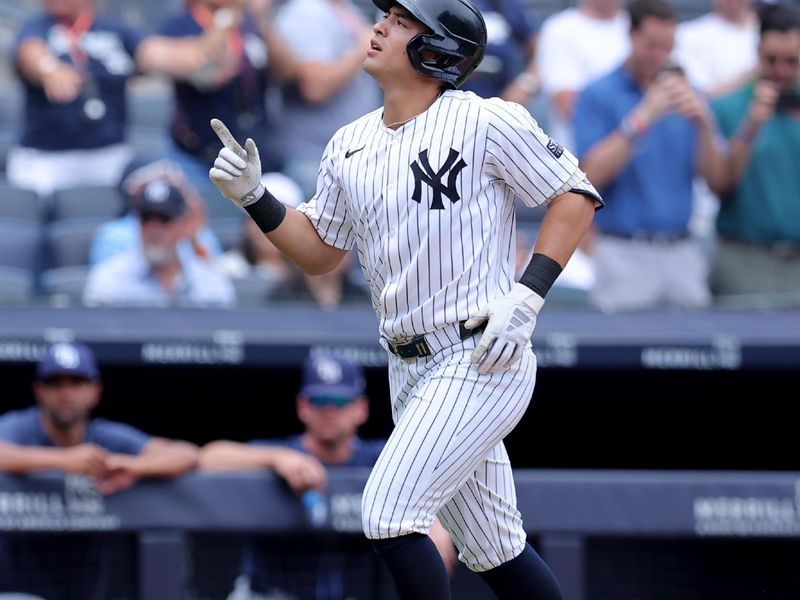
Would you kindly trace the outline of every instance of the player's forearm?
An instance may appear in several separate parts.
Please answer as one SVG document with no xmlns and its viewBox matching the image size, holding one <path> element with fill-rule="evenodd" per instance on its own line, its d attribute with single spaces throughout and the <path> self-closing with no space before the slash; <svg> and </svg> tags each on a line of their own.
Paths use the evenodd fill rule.
<svg viewBox="0 0 800 600">
<path fill-rule="evenodd" d="M 58 58 L 53 55 L 44 41 L 37 38 L 29 38 L 20 45 L 17 55 L 17 66 L 22 76 L 30 83 L 36 85 L 43 85 L 43 76 L 50 70 L 57 66 L 59 62 Z"/>
<path fill-rule="evenodd" d="M 735 136 L 730 142 L 728 162 L 728 171 L 729 175 L 728 182 L 727 191 L 736 186 L 743 176 L 749 166 L 752 152 L 752 144 Z"/>
<path fill-rule="evenodd" d="M 267 46 L 270 71 L 282 81 L 288 81 L 294 79 L 296 76 L 299 63 L 293 51 L 276 29 L 272 16 L 266 11 L 258 16 L 258 23 L 262 38 Z"/>
<path fill-rule="evenodd" d="M 729 147 L 727 160 L 728 172 L 727 189 L 722 191 L 730 189 L 738 184 L 749 166 L 752 154 L 752 145 L 759 130 L 759 125 L 747 119 L 740 127 L 736 134 L 732 136 L 729 142 Z"/>
<path fill-rule="evenodd" d="M 180 475 L 196 467 L 199 453 L 197 447 L 187 442 L 175 441 L 168 441 L 160 444 L 151 450 L 146 449 L 143 453 L 132 458 L 131 467 L 138 477 L 168 477 Z"/>
<path fill-rule="evenodd" d="M 329 272 L 340 263 L 346 252 L 325 243 L 320 237 L 317 231 L 309 219 L 302 213 L 293 209 L 287 209 L 285 218 L 279 227 L 267 235 L 269 239 L 283 254 L 304 271 L 310 275 L 319 275 Z"/>
<path fill-rule="evenodd" d="M 701 126 L 698 141 L 699 170 L 709 187 L 713 192 L 718 194 L 724 192 L 728 187 L 728 183 L 730 175 L 727 161 L 717 147 L 712 126 L 709 124 Z"/>
<path fill-rule="evenodd" d="M 568 192 L 550 202 L 543 219 L 533 252 L 542 254 L 554 260 L 563 268 L 567 263 L 577 247 L 581 239 L 591 225 L 595 211 L 595 200 L 589 196 Z"/>
<path fill-rule="evenodd" d="M 206 62 L 208 53 L 204 45 L 201 37 L 173 38 L 162 36 L 151 36 L 142 41 L 136 51 L 135 57 L 137 68 L 144 73 L 160 74 L 179 79 L 188 77 Z"/>
<path fill-rule="evenodd" d="M 279 454 L 284 449 L 269 447 L 255 447 L 236 442 L 222 440 L 207 444 L 200 452 L 199 465 L 200 470 L 243 470 L 266 469 L 274 468 L 276 463 L 279 459 Z"/>
<path fill-rule="evenodd" d="M 577 93 L 572 90 L 562 90 L 555 93 L 552 100 L 555 107 L 563 119 L 571 119 L 573 114 L 574 104 Z"/>
<path fill-rule="evenodd" d="M 588 178 L 599 191 L 614 180 L 617 176 L 629 164 L 635 141 L 627 138 L 620 131 L 615 131 L 593 146 L 580 161 L 581 167 L 586 173 Z"/>
<path fill-rule="evenodd" d="M 360 47 L 352 50 L 339 61 L 326 63 L 314 62 L 299 64 L 296 70 L 298 85 L 303 96 L 308 101 L 314 103 L 324 102 L 346 86 L 359 71 L 366 56 L 366 50 Z"/>
<path fill-rule="evenodd" d="M 56 469 L 60 470 L 64 467 L 63 452 L 57 448 L 26 447 L 5 443 L 0 443 L 0 471 L 15 474 L 23 474 L 32 472 Z"/>
</svg>

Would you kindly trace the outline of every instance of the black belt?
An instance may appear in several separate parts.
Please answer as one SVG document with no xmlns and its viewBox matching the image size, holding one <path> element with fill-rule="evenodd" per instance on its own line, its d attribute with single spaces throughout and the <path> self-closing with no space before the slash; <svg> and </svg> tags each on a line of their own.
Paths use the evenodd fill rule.
<svg viewBox="0 0 800 600">
<path fill-rule="evenodd" d="M 688 239 L 690 235 L 688 231 L 676 232 L 646 232 L 624 233 L 600 231 L 600 234 L 605 236 L 633 241 L 639 241 L 659 243 L 674 243 Z"/>
<path fill-rule="evenodd" d="M 430 356 L 432 353 L 423 333 L 402 344 L 395 344 L 388 340 L 389 350 L 398 357 L 407 359 Z M 488 321 L 485 321 L 473 329 L 467 329 L 465 326 L 466 321 L 459 321 L 459 336 L 461 340 L 465 340 L 479 332 L 484 330 Z"/>
</svg>

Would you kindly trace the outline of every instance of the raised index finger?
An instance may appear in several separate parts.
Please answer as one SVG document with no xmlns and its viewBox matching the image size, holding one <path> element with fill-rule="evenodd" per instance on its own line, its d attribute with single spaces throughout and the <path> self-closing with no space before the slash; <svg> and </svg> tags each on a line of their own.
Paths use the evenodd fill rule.
<svg viewBox="0 0 800 600">
<path fill-rule="evenodd" d="M 227 127 L 221 120 L 214 118 L 210 122 L 212 128 L 224 145 L 242 158 L 247 158 L 247 153 L 246 152 L 233 136 Z"/>
</svg>

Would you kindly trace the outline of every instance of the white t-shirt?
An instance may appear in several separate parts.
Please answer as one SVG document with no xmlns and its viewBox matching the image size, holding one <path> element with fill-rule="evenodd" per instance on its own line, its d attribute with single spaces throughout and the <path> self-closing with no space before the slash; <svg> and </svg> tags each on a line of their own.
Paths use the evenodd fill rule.
<svg viewBox="0 0 800 600">
<path fill-rule="evenodd" d="M 544 19 L 540 32 L 537 48 L 537 61 L 539 66 L 543 90 L 550 98 L 559 91 L 570 90 L 579 92 L 589 83 L 614 69 L 627 57 L 630 48 L 629 31 L 629 18 L 626 12 L 621 11 L 611 20 L 601 20 L 590 18 L 576 8 L 569 8 Z M 567 148 L 574 149 L 570 124 L 552 106 L 548 130 L 552 137 Z"/>
<path fill-rule="evenodd" d="M 733 81 L 755 67 L 757 60 L 758 30 L 756 21 L 752 20 L 746 25 L 732 24 L 712 12 L 681 24 L 678 28 L 674 53 L 675 59 L 684 68 L 691 83 L 700 90 L 706 91 L 716 86 Z"/>
</svg>

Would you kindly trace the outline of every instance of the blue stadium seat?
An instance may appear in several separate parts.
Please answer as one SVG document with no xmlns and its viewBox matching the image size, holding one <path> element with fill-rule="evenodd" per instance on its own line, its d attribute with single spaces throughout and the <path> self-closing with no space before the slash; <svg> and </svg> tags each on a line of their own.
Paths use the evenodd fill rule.
<svg viewBox="0 0 800 600">
<path fill-rule="evenodd" d="M 34 272 L 41 266 L 41 227 L 37 224 L 15 219 L 0 219 L 0 265 Z"/>
<path fill-rule="evenodd" d="M 223 249 L 227 251 L 240 245 L 243 238 L 243 225 L 241 217 L 220 217 L 209 220 L 209 226 L 218 239 Z"/>
<path fill-rule="evenodd" d="M 89 250 L 94 233 L 98 227 L 108 220 L 102 218 L 77 218 L 51 222 L 46 227 L 45 235 L 48 251 L 48 268 L 54 268 L 89 264 Z"/>
<path fill-rule="evenodd" d="M 253 274 L 242 277 L 230 278 L 236 291 L 238 306 L 251 307 L 263 306 L 268 303 L 268 294 L 275 285 L 275 281 L 256 274 Z"/>
<path fill-rule="evenodd" d="M 50 209 L 50 220 L 57 220 L 83 218 L 97 218 L 112 219 L 119 215 L 124 207 L 124 200 L 119 190 L 114 186 L 79 186 L 54 192 Z"/>
<path fill-rule="evenodd" d="M 33 191 L 19 188 L 13 185 L 4 178 L 0 178 L 0 218 L 5 219 L 17 219 L 29 222 L 36 223 L 41 221 L 41 204 L 38 195 Z"/>
<path fill-rule="evenodd" d="M 89 273 L 90 267 L 83 265 L 74 265 L 49 269 L 41 273 L 40 284 L 42 293 L 50 298 L 50 304 L 59 306 L 80 305 L 84 288 Z"/>
<path fill-rule="evenodd" d="M 34 274 L 28 270 L 4 266 L 0 268 L 0 305 L 23 304 L 31 300 L 33 296 Z"/>
</svg>

